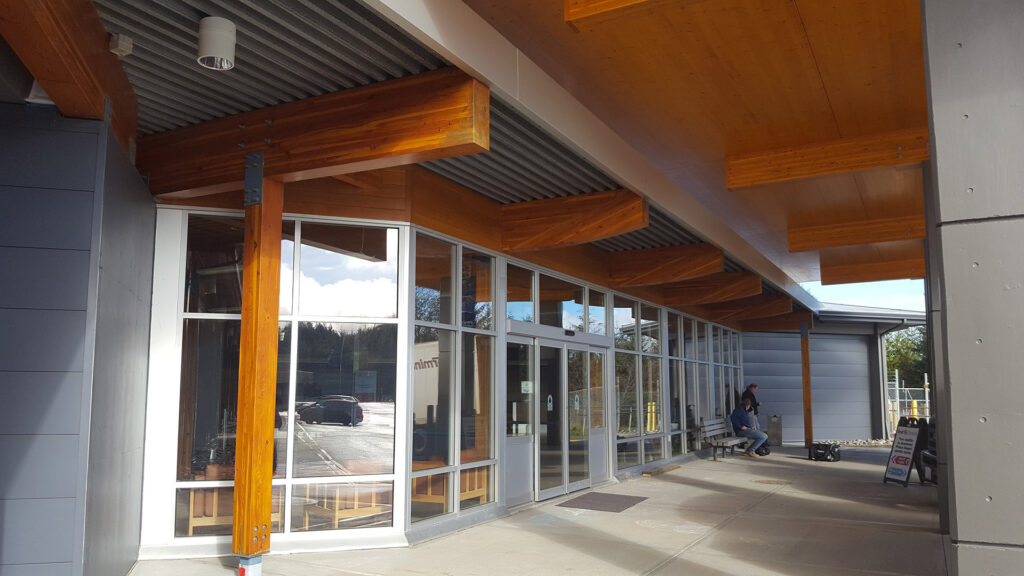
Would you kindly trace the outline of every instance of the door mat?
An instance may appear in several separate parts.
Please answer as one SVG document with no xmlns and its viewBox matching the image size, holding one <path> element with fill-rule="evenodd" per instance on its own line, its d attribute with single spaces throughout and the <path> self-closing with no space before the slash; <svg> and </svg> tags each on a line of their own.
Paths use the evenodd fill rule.
<svg viewBox="0 0 1024 576">
<path fill-rule="evenodd" d="M 618 513 L 623 511 L 648 498 L 644 497 L 639 497 L 605 493 L 591 492 L 556 505 L 562 507 L 584 509 Z"/>
</svg>

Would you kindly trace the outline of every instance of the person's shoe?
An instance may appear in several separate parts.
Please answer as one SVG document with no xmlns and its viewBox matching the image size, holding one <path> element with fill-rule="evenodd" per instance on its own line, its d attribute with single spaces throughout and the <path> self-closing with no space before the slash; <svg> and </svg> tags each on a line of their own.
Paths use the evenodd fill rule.
<svg viewBox="0 0 1024 576">
<path fill-rule="evenodd" d="M 746 452 L 747 456 L 754 458 L 759 458 L 759 457 L 756 453 L 751 451 L 748 451 Z"/>
</svg>

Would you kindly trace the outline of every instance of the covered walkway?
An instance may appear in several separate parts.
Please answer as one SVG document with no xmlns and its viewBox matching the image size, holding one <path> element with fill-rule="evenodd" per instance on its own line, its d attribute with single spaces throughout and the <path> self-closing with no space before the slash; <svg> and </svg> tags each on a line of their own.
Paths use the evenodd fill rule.
<svg viewBox="0 0 1024 576">
<path fill-rule="evenodd" d="M 935 487 L 912 484 L 907 488 L 880 482 L 888 449 L 845 448 L 842 463 L 809 462 L 802 447 L 792 445 L 757 461 L 740 455 L 718 461 L 696 460 L 663 474 L 600 487 L 593 491 L 648 498 L 621 512 L 601 512 L 558 506 L 578 495 L 543 503 L 492 522 L 403 549 L 266 556 L 263 571 L 265 575 L 337 576 L 358 575 L 630 574 L 743 576 L 760 575 L 823 575 L 836 576 L 909 574 L 934 576 L 945 574 Z M 233 558 L 139 562 L 133 576 L 226 575 L 236 570 Z"/>
</svg>

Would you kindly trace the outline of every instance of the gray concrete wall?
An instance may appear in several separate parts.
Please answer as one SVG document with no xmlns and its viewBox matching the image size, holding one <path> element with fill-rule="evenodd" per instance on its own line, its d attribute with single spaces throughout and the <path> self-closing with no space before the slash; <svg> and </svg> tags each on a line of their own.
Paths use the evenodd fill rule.
<svg viewBox="0 0 1024 576">
<path fill-rule="evenodd" d="M 93 206 L 101 123 L 61 119 L 52 111 L 0 104 L 0 254 L 0 385 L 0 529 L 0 576 L 31 574 L 35 576 L 77 574 L 81 567 L 80 519 L 84 509 L 84 483 L 81 474 L 88 423 L 87 348 L 86 330 L 93 234 Z"/>
<path fill-rule="evenodd" d="M 950 575 L 1019 574 L 1024 561 L 1024 500 L 1020 496 L 1020 479 L 1024 476 L 1019 425 L 1024 419 L 1024 404 L 1019 399 L 1020 380 L 1024 370 L 1024 256 L 1019 243 L 1024 234 L 1024 79 L 1024 3 L 1017 0 L 924 0 L 925 50 L 932 142 L 926 199 L 928 209 L 929 313 L 933 328 L 935 391 L 939 417 L 940 473 L 944 530 L 948 529 L 948 554 Z"/>
<path fill-rule="evenodd" d="M 88 468 L 87 504 L 85 522 L 84 575 L 102 576 L 126 574 L 138 558 L 141 519 L 143 450 L 155 218 L 155 205 L 146 186 L 115 139 L 111 135 L 108 139 L 102 192 L 95 208 L 101 212 L 98 286 Z"/>
<path fill-rule="evenodd" d="M 857 335 L 812 334 L 809 341 L 811 358 L 812 404 L 815 440 L 842 440 L 865 439 L 873 436 L 873 381 L 869 350 L 869 337 Z M 762 403 L 761 420 L 765 425 L 769 416 L 777 414 L 783 417 L 783 442 L 804 442 L 801 354 L 799 334 L 777 333 L 743 333 L 743 361 L 744 387 L 755 381 L 759 384 L 758 400 Z"/>
</svg>

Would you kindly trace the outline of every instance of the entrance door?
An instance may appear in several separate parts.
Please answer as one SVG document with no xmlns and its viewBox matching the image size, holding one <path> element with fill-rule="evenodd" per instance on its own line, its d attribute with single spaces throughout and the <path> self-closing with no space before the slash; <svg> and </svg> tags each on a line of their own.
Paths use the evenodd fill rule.
<svg viewBox="0 0 1024 576">
<path fill-rule="evenodd" d="M 591 486 L 590 463 L 590 360 L 587 347 L 552 341 L 539 340 L 537 358 L 538 378 L 536 446 L 537 499 L 542 500 Z"/>
<path fill-rule="evenodd" d="M 573 491 L 588 487 L 590 483 L 589 455 L 590 449 L 590 390 L 588 374 L 589 368 L 587 348 L 577 349 L 567 346 L 567 388 L 566 417 L 568 432 L 567 457 L 567 469 L 568 491 Z"/>
<path fill-rule="evenodd" d="M 535 359 L 536 351 L 533 339 L 510 336 L 507 343 L 506 360 L 506 392 L 507 398 L 506 417 L 507 423 L 505 447 L 503 456 L 505 504 L 510 507 L 534 501 L 535 497 L 535 426 L 536 396 L 535 384 L 537 380 Z"/>
<path fill-rule="evenodd" d="M 536 434 L 536 443 L 537 499 L 542 500 L 566 493 L 565 407 L 564 403 L 565 389 L 565 350 L 563 345 L 550 345 L 540 344 L 537 358 L 538 378 L 538 412 Z"/>
</svg>

